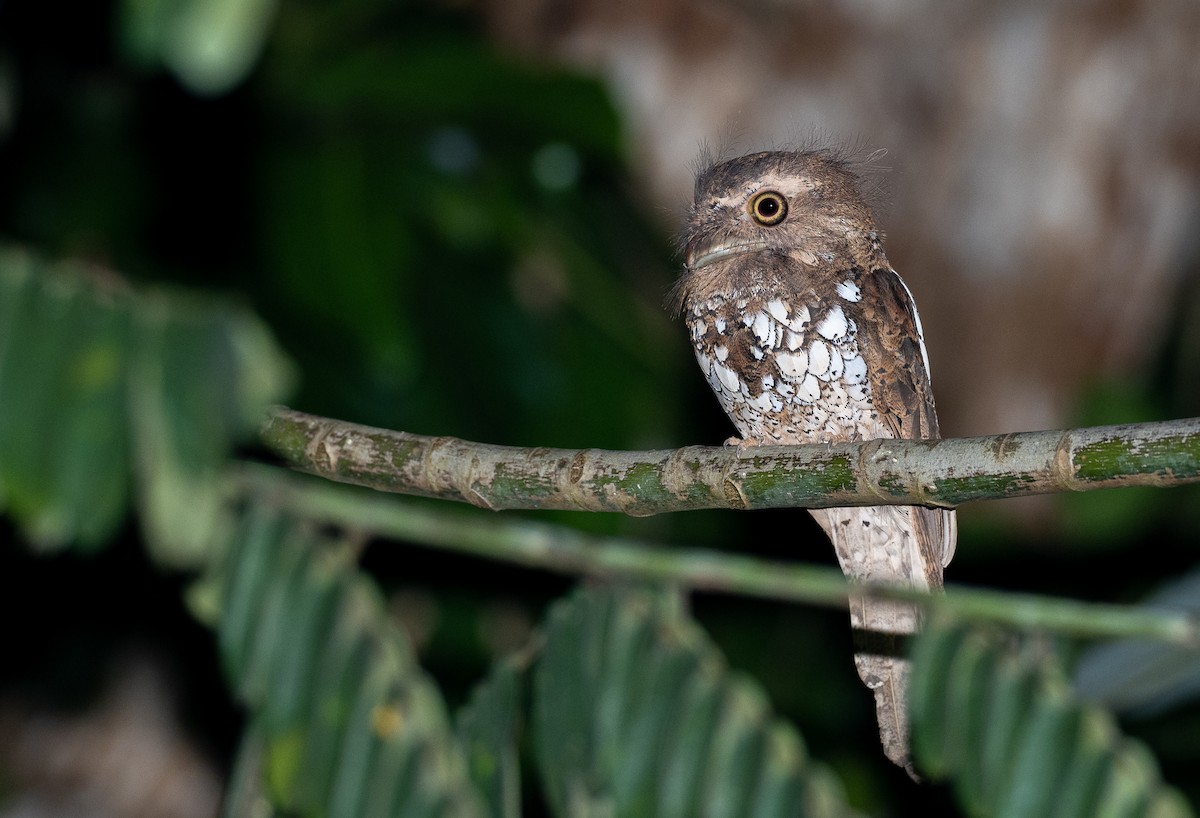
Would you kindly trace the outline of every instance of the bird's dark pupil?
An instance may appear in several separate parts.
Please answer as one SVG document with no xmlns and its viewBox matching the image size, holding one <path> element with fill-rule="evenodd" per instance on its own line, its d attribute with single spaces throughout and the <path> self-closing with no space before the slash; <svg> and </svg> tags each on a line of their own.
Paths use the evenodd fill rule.
<svg viewBox="0 0 1200 818">
<path fill-rule="evenodd" d="M 774 198 L 766 198 L 760 202 L 759 207 L 760 216 L 769 217 L 773 216 L 779 211 L 779 204 Z"/>
</svg>

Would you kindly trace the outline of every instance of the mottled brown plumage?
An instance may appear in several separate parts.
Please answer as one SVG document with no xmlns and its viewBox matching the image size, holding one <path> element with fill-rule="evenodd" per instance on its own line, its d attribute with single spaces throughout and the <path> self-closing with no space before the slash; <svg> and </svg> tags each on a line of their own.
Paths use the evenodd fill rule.
<svg viewBox="0 0 1200 818">
<path fill-rule="evenodd" d="M 938 429 L 920 323 L 910 292 L 886 259 L 870 213 L 858 191 L 858 180 L 841 161 L 823 152 L 761 152 L 718 164 L 700 174 L 686 232 L 686 270 L 675 288 L 675 305 L 689 326 L 698 363 L 746 446 L 884 438 L 936 438 Z M 942 569 L 952 556 L 956 537 L 954 512 L 927 508 L 887 506 L 812 510 L 812 514 L 831 539 L 844 573 L 859 583 L 889 583 L 934 590 L 942 586 Z M 908 665 L 899 642 L 919 626 L 915 606 L 854 595 L 850 604 L 858 673 L 875 694 L 881 741 L 889 758 L 912 772 L 906 705 Z"/>
</svg>

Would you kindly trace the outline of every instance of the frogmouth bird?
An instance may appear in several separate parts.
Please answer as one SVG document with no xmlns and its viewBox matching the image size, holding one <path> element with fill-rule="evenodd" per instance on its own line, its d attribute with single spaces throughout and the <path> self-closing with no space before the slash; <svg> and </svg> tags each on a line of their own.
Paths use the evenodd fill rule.
<svg viewBox="0 0 1200 818">
<path fill-rule="evenodd" d="M 888 261 L 870 211 L 860 192 L 860 180 L 846 161 L 824 151 L 777 151 L 751 154 L 712 165 L 699 174 L 684 237 L 685 270 L 673 292 L 674 307 L 685 319 L 701 370 L 740 435 L 739 446 L 794 444 L 884 438 L 929 439 L 939 435 L 922 327 L 911 292 Z M 832 542 L 843 572 L 854 582 L 938 590 L 956 544 L 956 518 L 953 510 L 895 506 L 814 509 L 810 512 Z M 913 604 L 852 592 L 850 604 L 857 673 L 874 694 L 881 741 L 887 757 L 913 775 L 906 701 L 910 666 L 903 654 L 903 639 L 918 629 L 918 610 Z"/>
</svg>

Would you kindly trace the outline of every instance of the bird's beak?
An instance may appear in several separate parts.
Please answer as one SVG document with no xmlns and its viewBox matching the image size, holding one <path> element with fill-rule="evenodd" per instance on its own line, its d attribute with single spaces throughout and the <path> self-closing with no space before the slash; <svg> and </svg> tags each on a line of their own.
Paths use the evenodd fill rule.
<svg viewBox="0 0 1200 818">
<path fill-rule="evenodd" d="M 740 241 L 733 240 L 697 239 L 688 243 L 685 254 L 686 265 L 689 270 L 696 270 L 714 262 L 736 255 L 763 250 L 768 247 L 768 243 L 762 240 Z"/>
</svg>

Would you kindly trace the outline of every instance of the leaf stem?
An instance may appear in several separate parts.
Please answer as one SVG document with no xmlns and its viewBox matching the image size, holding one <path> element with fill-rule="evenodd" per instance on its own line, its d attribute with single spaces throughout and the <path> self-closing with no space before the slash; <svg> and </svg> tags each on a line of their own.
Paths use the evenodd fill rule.
<svg viewBox="0 0 1200 818">
<path fill-rule="evenodd" d="M 845 607 L 848 586 L 838 569 L 781 562 L 709 550 L 660 546 L 635 539 L 585 534 L 567 527 L 505 516 L 486 516 L 457 509 L 437 508 L 300 477 L 275 468 L 245 464 L 239 473 L 239 484 L 268 501 L 283 505 L 309 518 L 357 531 L 562 574 L 676 583 L 698 591 L 741 594 L 775 600 Z M 1080 637 L 1149 637 L 1189 646 L 1200 646 L 1200 618 L 1138 607 L 1095 603 L 950 585 L 942 596 L 899 588 L 873 588 L 871 592 L 885 597 L 915 600 L 933 610 L 943 610 L 961 618 L 989 621 L 1016 627 L 1044 629 Z"/>
</svg>

